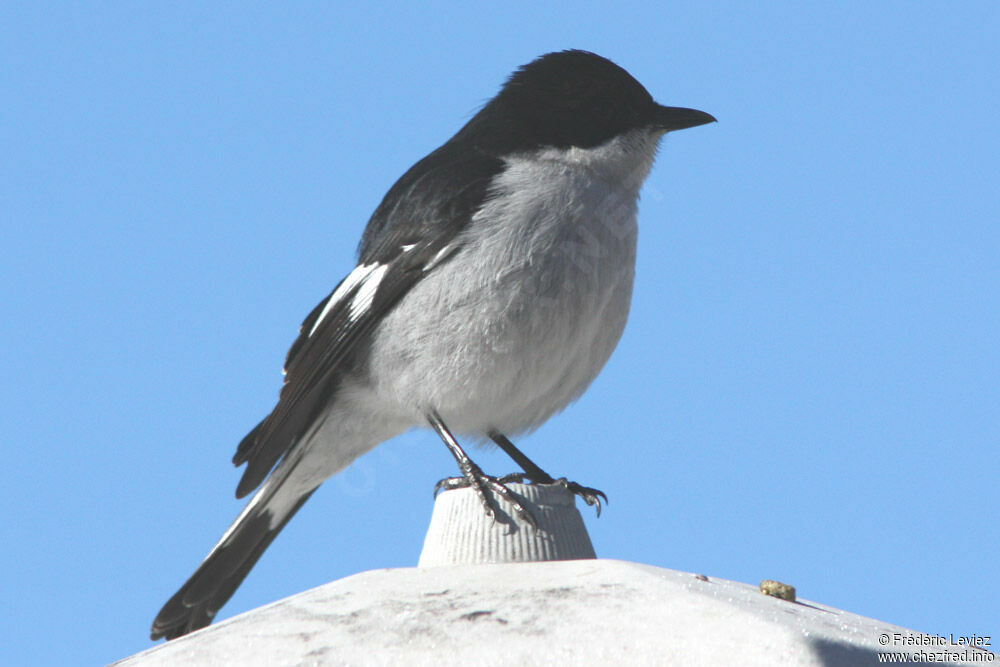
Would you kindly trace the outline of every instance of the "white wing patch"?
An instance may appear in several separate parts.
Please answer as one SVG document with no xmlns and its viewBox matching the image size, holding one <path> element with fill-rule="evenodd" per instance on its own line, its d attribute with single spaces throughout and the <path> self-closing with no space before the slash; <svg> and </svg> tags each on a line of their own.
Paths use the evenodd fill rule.
<svg viewBox="0 0 1000 667">
<path fill-rule="evenodd" d="M 358 294 L 352 302 L 350 313 L 352 319 L 356 319 L 355 303 L 357 303 L 357 298 L 365 288 L 368 279 L 380 266 L 376 263 L 358 266 L 348 275 L 331 296 L 308 334 L 311 337 L 332 309 L 337 306 L 347 293 L 354 289 L 358 284 L 363 284 Z M 368 299 L 369 306 L 374 295 L 374 290 L 381 278 L 381 273 L 384 273 L 385 266 L 381 265 L 381 272 L 375 284 L 371 289 L 372 294 Z"/>
<path fill-rule="evenodd" d="M 350 305 L 350 317 L 352 321 L 357 319 L 367 310 L 371 307 L 377 289 L 388 268 L 388 264 L 379 264 L 363 278 L 362 283 Z"/>
</svg>

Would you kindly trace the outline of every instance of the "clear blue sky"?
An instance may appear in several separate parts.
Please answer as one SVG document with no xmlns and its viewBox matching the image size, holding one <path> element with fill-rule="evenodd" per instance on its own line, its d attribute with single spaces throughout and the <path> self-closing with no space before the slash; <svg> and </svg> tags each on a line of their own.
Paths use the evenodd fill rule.
<svg viewBox="0 0 1000 667">
<path fill-rule="evenodd" d="M 240 510 L 230 458 L 238 441 L 271 407 L 279 389 L 281 362 L 302 318 L 350 268 L 359 233 L 384 192 L 409 165 L 448 138 L 517 66 L 549 50 L 586 47 L 622 64 L 663 103 L 705 109 L 721 122 L 669 136 L 642 195 L 637 283 L 628 330 L 604 372 L 579 402 L 519 444 L 546 469 L 607 491 L 611 504 L 599 520 L 583 508 L 598 554 L 752 583 L 770 577 L 794 584 L 802 597 L 926 632 L 1000 636 L 1000 462 L 1000 129 L 1000 5 L 995 2 L 699 3 L 472 3 L 351 9 L 328 3 L 5 3 L 0 10 L 0 345 L 4 542 L 0 555 L 0 663 L 100 664 L 145 649 L 150 620 Z M 278 539 L 222 614 L 222 618 L 361 570 L 415 565 L 430 512 L 433 483 L 456 470 L 445 448 L 427 431 L 385 444 L 323 487 Z M 499 452 L 478 452 L 479 463 L 499 474 L 514 468 Z"/>
</svg>

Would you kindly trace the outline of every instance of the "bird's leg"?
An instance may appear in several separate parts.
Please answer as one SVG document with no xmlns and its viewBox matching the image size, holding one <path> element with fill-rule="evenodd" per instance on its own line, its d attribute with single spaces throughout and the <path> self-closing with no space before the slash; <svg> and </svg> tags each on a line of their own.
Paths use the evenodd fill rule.
<svg viewBox="0 0 1000 667">
<path fill-rule="evenodd" d="M 601 498 L 606 504 L 608 501 L 606 495 L 600 490 L 582 486 L 575 482 L 568 482 L 565 477 L 557 480 L 541 469 L 513 444 L 508 438 L 498 431 L 493 430 L 488 433 L 489 437 L 523 469 L 527 478 L 533 483 L 542 484 L 563 483 L 571 493 L 580 496 L 589 506 L 596 506 L 597 513 L 600 517 L 601 507 Z"/>
<path fill-rule="evenodd" d="M 489 493 L 490 490 L 507 500 L 520 518 L 537 529 L 537 521 L 533 515 L 507 487 L 507 483 L 522 480 L 524 476 L 520 474 L 509 475 L 499 478 L 487 475 L 466 454 L 436 411 L 430 411 L 426 416 L 431 426 L 443 441 L 457 462 L 464 477 L 444 479 L 438 482 L 435 488 L 435 496 L 442 487 L 447 490 L 469 486 L 475 490 L 481 501 L 488 516 L 495 521 L 498 508 Z"/>
</svg>

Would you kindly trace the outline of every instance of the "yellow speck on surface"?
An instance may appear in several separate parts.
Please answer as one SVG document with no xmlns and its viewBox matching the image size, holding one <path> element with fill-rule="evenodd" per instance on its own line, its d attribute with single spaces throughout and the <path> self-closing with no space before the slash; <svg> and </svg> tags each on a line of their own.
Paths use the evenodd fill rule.
<svg viewBox="0 0 1000 667">
<path fill-rule="evenodd" d="M 793 586 L 773 580 L 762 580 L 759 585 L 760 591 L 766 595 L 780 598 L 789 601 L 796 601 L 796 592 Z"/>
</svg>

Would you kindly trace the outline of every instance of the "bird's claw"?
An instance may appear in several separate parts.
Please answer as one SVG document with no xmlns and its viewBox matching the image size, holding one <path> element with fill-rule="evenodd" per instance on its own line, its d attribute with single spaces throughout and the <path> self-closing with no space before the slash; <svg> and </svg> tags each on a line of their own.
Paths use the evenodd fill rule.
<svg viewBox="0 0 1000 667">
<path fill-rule="evenodd" d="M 571 493 L 579 497 L 589 506 L 595 506 L 598 518 L 601 513 L 602 508 L 601 499 L 606 505 L 608 502 L 607 496 L 601 490 L 583 486 L 575 482 L 570 482 L 565 478 L 560 478 L 554 481 L 560 484 Z"/>
</svg>

